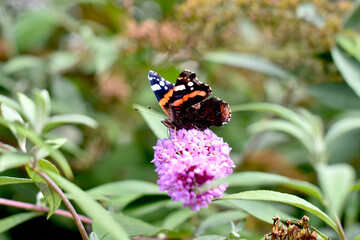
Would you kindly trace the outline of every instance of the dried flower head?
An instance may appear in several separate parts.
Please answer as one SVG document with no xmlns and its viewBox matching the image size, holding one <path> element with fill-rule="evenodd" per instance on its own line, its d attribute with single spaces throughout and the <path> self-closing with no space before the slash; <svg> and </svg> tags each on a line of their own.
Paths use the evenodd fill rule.
<svg viewBox="0 0 360 240">
<path fill-rule="evenodd" d="M 184 202 L 184 207 L 189 206 L 191 210 L 200 210 L 200 207 L 207 207 L 213 198 L 220 197 L 225 192 L 227 185 L 223 184 L 204 190 L 199 189 L 202 185 L 211 183 L 214 179 L 222 178 L 232 173 L 233 161 L 228 157 L 231 149 L 226 143 L 209 129 L 202 131 L 192 129 L 188 130 L 182 129 L 175 131 L 170 129 L 170 138 L 160 139 L 154 149 L 155 150 L 153 163 L 155 164 L 159 178 L 157 182 L 160 186 L 160 191 L 167 190 L 169 195 L 173 201 L 180 201 Z"/>
</svg>

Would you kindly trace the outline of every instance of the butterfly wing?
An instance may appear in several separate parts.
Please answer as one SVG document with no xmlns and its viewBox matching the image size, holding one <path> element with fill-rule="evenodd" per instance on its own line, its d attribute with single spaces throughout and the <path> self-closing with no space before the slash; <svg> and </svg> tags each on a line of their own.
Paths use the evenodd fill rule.
<svg viewBox="0 0 360 240">
<path fill-rule="evenodd" d="M 169 118 L 172 118 L 172 115 L 170 105 L 170 98 L 171 98 L 173 94 L 174 84 L 171 83 L 167 81 L 163 78 L 157 73 L 151 70 L 150 70 L 148 74 L 148 78 L 152 89 L 159 103 L 159 104 L 163 110 Z"/>
<path fill-rule="evenodd" d="M 224 101 L 216 97 L 212 97 L 194 105 L 186 109 L 186 112 L 182 114 L 184 116 L 180 120 L 180 124 L 187 129 L 195 128 L 201 130 L 209 128 L 213 126 L 220 126 L 228 122 L 231 118 L 231 111 L 229 105 Z"/>
<path fill-rule="evenodd" d="M 197 79 L 196 74 L 188 70 L 184 70 L 179 76 L 176 82 L 173 95 L 171 98 L 171 105 L 175 112 L 180 110 L 180 109 L 184 110 L 189 107 L 207 98 L 211 94 L 212 90 L 207 84 L 201 82 Z"/>
</svg>

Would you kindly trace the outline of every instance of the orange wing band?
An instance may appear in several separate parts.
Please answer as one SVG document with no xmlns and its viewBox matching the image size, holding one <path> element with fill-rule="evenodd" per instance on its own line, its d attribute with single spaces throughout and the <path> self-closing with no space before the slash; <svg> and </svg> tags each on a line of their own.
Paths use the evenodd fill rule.
<svg viewBox="0 0 360 240">
<path fill-rule="evenodd" d="M 199 90 L 195 91 L 189 94 L 184 95 L 182 99 L 177 99 L 179 100 L 174 101 L 173 105 L 176 107 L 182 106 L 181 105 L 182 103 L 186 101 L 190 98 L 195 98 L 193 97 L 199 96 L 203 97 L 206 96 L 207 93 L 204 91 Z"/>
<path fill-rule="evenodd" d="M 170 99 L 173 94 L 173 89 L 172 89 L 167 93 L 165 94 L 163 98 L 159 101 L 160 106 L 162 107 L 166 105 Z"/>
</svg>

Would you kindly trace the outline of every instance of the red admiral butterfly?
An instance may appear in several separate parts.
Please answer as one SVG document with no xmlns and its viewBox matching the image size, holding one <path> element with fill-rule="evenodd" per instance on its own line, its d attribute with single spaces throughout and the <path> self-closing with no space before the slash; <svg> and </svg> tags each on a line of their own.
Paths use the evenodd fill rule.
<svg viewBox="0 0 360 240">
<path fill-rule="evenodd" d="M 170 119 L 161 122 L 169 128 L 186 129 L 193 129 L 204 130 L 212 126 L 220 126 L 228 122 L 231 117 L 231 113 L 229 105 L 224 101 L 216 97 L 206 98 L 211 94 L 212 90 L 208 85 L 201 82 L 197 79 L 196 74 L 188 70 L 184 70 L 178 77 L 175 85 L 167 81 L 154 71 L 149 71 L 148 77 L 153 91 L 161 107 L 168 117 Z"/>
</svg>

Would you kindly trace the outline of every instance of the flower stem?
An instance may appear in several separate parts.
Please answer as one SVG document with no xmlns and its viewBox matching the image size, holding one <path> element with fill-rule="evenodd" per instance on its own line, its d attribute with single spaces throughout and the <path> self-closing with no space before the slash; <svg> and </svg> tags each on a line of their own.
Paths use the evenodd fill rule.
<svg viewBox="0 0 360 240">
<path fill-rule="evenodd" d="M 75 223 L 77 226 L 84 240 L 88 240 L 88 237 L 85 229 L 81 221 L 79 216 L 76 212 L 74 208 L 68 199 L 56 183 L 45 173 L 41 171 L 36 171 L 57 193 L 63 201 L 65 205 L 68 209 L 72 216 L 75 221 Z"/>
<path fill-rule="evenodd" d="M 26 203 L 18 201 L 11 200 L 0 198 L 0 205 L 4 205 L 19 208 L 33 211 L 44 212 L 49 212 L 49 208 L 48 207 L 44 207 L 38 206 L 34 204 Z M 56 215 L 62 216 L 68 218 L 73 218 L 70 212 L 60 209 L 59 209 L 54 212 L 55 216 Z M 84 223 L 91 225 L 92 224 L 92 220 L 89 218 L 85 216 L 79 215 L 80 220 Z"/>
</svg>

